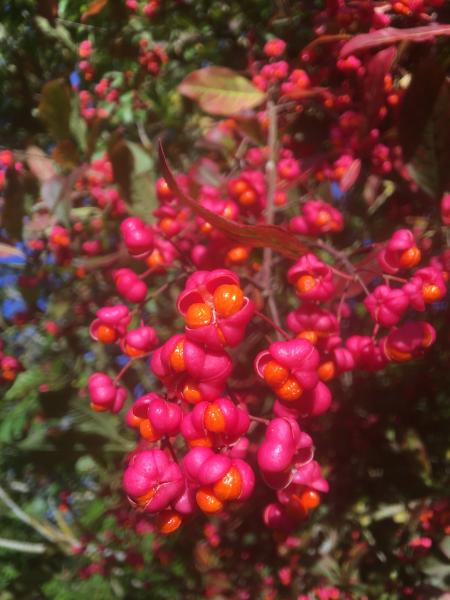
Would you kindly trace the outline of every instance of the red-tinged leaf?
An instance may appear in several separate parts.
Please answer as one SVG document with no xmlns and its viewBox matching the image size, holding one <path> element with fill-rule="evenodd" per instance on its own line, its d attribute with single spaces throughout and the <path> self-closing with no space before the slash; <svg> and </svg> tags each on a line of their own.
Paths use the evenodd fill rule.
<svg viewBox="0 0 450 600">
<path fill-rule="evenodd" d="M 308 248 L 297 239 L 295 235 L 280 227 L 273 225 L 244 225 L 222 217 L 206 209 L 193 199 L 181 191 L 168 165 L 161 142 L 159 148 L 159 156 L 163 175 L 172 191 L 182 203 L 190 207 L 192 211 L 202 217 L 208 222 L 226 234 L 233 240 L 253 247 L 270 248 L 286 257 L 294 260 L 308 252 Z"/>
<path fill-rule="evenodd" d="M 254 86 L 249 80 L 232 70 L 225 67 L 211 66 L 190 73 L 178 86 L 178 91 L 192 100 L 197 102 L 204 111 L 217 115 L 230 116 L 255 107 L 261 104 L 266 98 L 266 94 Z"/>
<path fill-rule="evenodd" d="M 364 80 L 364 95 L 367 109 L 366 113 L 368 122 L 368 127 L 372 128 L 380 121 L 380 110 L 384 103 L 385 99 L 385 92 L 384 85 L 385 77 L 389 72 L 397 53 L 397 49 L 393 45 L 380 51 L 375 54 L 368 63 L 366 76 Z"/>
<path fill-rule="evenodd" d="M 241 116 L 235 118 L 235 125 L 236 129 L 243 137 L 247 137 L 254 143 L 258 145 L 265 145 L 267 140 L 267 134 L 265 134 L 258 119 L 254 116 Z"/>
<path fill-rule="evenodd" d="M 82 13 L 81 18 L 83 21 L 90 17 L 95 15 L 101 12 L 104 8 L 108 2 L 108 0 L 94 0 L 94 1 L 90 3 L 87 9 Z"/>
<path fill-rule="evenodd" d="M 80 161 L 79 153 L 75 144 L 71 139 L 67 139 L 58 143 L 53 149 L 52 153 L 52 157 L 54 161 L 64 168 L 74 168 Z"/>
<path fill-rule="evenodd" d="M 394 44 L 404 41 L 415 42 L 421 42 L 430 41 L 439 36 L 446 36 L 450 35 L 450 25 L 434 24 L 425 26 L 401 29 L 390 27 L 368 33 L 356 35 L 341 48 L 339 57 L 343 58 L 355 53 L 377 47 Z"/>
<path fill-rule="evenodd" d="M 359 176 L 361 169 L 361 163 L 360 159 L 355 159 L 347 170 L 342 178 L 340 183 L 340 187 L 343 192 L 347 192 L 354 184 L 357 180 Z"/>
<path fill-rule="evenodd" d="M 307 55 L 314 49 L 318 46 L 323 44 L 327 44 L 349 39 L 352 37 L 350 34 L 326 34 L 328 35 L 323 35 L 316 38 L 312 41 L 306 46 L 304 48 L 301 52 L 301 56 Z"/>
</svg>

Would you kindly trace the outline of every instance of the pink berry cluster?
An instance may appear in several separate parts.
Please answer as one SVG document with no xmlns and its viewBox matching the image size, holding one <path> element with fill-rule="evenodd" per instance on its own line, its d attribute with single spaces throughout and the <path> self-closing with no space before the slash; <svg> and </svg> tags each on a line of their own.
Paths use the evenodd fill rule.
<svg viewBox="0 0 450 600">
<path fill-rule="evenodd" d="M 294 528 L 295 522 L 305 518 L 310 510 L 320 504 L 320 493 L 328 491 L 328 484 L 320 473 L 320 468 L 315 459 L 311 437 L 299 427 L 304 419 L 321 414 L 330 408 L 332 395 L 326 383 L 343 373 L 359 368 L 373 371 L 382 369 L 392 362 L 405 362 L 421 356 L 435 341 L 435 330 L 427 321 L 410 320 L 400 323 L 407 310 L 425 311 L 426 305 L 440 300 L 445 296 L 447 273 L 438 257 L 432 261 L 433 265 L 414 270 L 408 280 L 397 276 L 419 265 L 421 254 L 410 230 L 399 230 L 393 234 L 377 256 L 381 276 L 385 278 L 385 282 L 369 291 L 362 280 L 359 282 L 366 295 L 364 304 L 374 324 L 372 335 L 352 335 L 343 341 L 341 327 L 345 318 L 342 300 L 336 305 L 340 273 L 311 253 L 304 255 L 288 270 L 287 277 L 289 283 L 293 285 L 302 304 L 287 315 L 287 325 L 297 337 L 283 341 L 274 342 L 255 357 L 255 369 L 258 375 L 273 391 L 276 397 L 273 407 L 274 419 L 270 422 L 263 441 L 258 450 L 257 459 L 264 481 L 277 491 L 277 502 L 268 505 L 263 516 L 268 526 L 287 532 Z"/>
<path fill-rule="evenodd" d="M 139 431 L 141 441 L 130 457 L 124 476 L 124 488 L 131 502 L 149 514 L 157 517 L 157 526 L 162 533 L 170 533 L 178 528 L 184 519 L 199 509 L 206 513 L 216 513 L 232 502 L 246 500 L 252 492 L 255 481 L 253 470 L 245 459 L 249 443 L 246 435 L 251 424 L 246 406 L 225 395 L 227 382 L 232 369 L 232 360 L 224 348 L 239 346 L 254 310 L 253 304 L 241 289 L 239 278 L 230 271 L 223 269 L 209 272 L 197 271 L 189 277 L 177 302 L 178 311 L 185 321 L 185 333 L 173 336 L 153 352 L 150 364 L 152 371 L 165 387 L 165 394 L 150 393 L 138 398 L 128 411 L 126 419 L 128 426 Z M 133 252 L 136 246 L 125 236 L 129 251 Z M 94 321 L 92 332 L 98 331 L 99 323 Z M 99 310 L 99 320 L 105 319 Z"/>
<path fill-rule="evenodd" d="M 155 518 L 157 529 L 165 535 L 178 529 L 183 521 L 199 509 L 206 514 L 216 514 L 249 497 L 255 484 L 254 465 L 258 465 L 260 477 L 276 496 L 264 509 L 263 519 L 268 527 L 288 534 L 320 504 L 322 494 L 329 490 L 316 457 L 312 439 L 305 429 L 310 419 L 326 412 L 332 404 L 331 380 L 357 369 L 377 371 L 394 362 L 403 362 L 420 357 L 435 342 L 435 329 L 426 321 L 414 319 L 414 312 L 423 312 L 428 305 L 444 299 L 449 259 L 446 253 L 432 258 L 427 266 L 420 267 L 424 246 L 409 229 L 396 230 L 387 241 L 373 247 L 368 269 L 348 260 L 344 254 L 322 241 L 323 235 L 340 233 L 344 226 L 342 214 L 329 203 L 314 199 L 301 204 L 301 215 L 290 220 L 290 230 L 335 260 L 335 265 L 308 251 L 286 270 L 285 278 L 299 300 L 299 306 L 285 315 L 289 334 L 273 324 L 275 333 L 286 337 L 253 354 L 255 372 L 261 383 L 262 396 L 267 385 L 276 396 L 270 409 L 261 414 L 251 414 L 249 401 L 251 394 L 234 391 L 230 383 L 233 372 L 232 353 L 246 342 L 248 326 L 256 311 L 255 302 L 243 291 L 239 275 L 228 269 L 196 270 L 189 275 L 176 302 L 177 315 L 185 321 L 184 333 L 176 333 L 160 346 L 154 329 L 146 325 L 142 312 L 150 292 L 144 278 L 154 274 L 165 274 L 183 259 L 181 251 L 188 251 L 194 263 L 223 264 L 240 248 L 204 218 L 192 215 L 180 202 L 162 178 L 156 184 L 159 205 L 154 214 L 159 220 L 151 226 L 136 217 L 127 217 L 119 227 L 123 243 L 134 263 L 147 266 L 147 271 L 139 275 L 134 268 L 122 267 L 111 271 L 118 295 L 135 306 L 133 310 L 122 304 L 100 307 L 90 329 L 91 336 L 103 344 L 116 345 L 130 360 L 115 378 L 99 371 L 89 377 L 88 388 L 93 410 L 120 412 L 128 394 L 120 379 L 134 361 L 150 355 L 150 368 L 162 388 L 139 397 L 127 412 L 126 424 L 140 435 L 138 446 L 130 456 L 124 478 L 124 489 L 132 504 Z M 223 189 L 205 185 L 199 188 L 198 203 L 211 212 L 229 219 L 262 217 L 268 190 L 261 170 L 244 170 Z M 358 326 L 372 331 L 348 335 L 348 321 L 356 317 L 350 299 L 359 297 L 368 315 Z M 250 248 L 241 247 L 245 257 L 235 262 L 251 274 Z M 241 199 L 243 194 L 254 195 L 251 211 Z M 176 177 L 181 189 L 187 188 L 187 177 Z M 293 164 L 281 163 L 284 176 Z"/>
</svg>

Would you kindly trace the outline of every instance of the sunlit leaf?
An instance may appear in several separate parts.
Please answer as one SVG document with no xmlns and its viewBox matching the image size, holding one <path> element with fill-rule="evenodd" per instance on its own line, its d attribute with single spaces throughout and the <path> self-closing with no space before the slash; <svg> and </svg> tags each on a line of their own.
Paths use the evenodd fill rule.
<svg viewBox="0 0 450 600">
<path fill-rule="evenodd" d="M 228 116 L 260 105 L 266 99 L 266 94 L 258 89 L 247 79 L 230 69 L 223 67 L 212 66 L 192 72 L 179 84 L 178 89 L 180 93 L 197 102 L 203 110 L 212 114 Z"/>
<path fill-rule="evenodd" d="M 56 24 L 51 24 L 48 19 L 41 16 L 35 16 L 36 22 L 40 30 L 46 35 L 54 40 L 62 43 L 73 52 L 77 52 L 77 46 L 73 42 L 71 38 L 70 34 L 66 28 L 59 22 Z"/>
</svg>

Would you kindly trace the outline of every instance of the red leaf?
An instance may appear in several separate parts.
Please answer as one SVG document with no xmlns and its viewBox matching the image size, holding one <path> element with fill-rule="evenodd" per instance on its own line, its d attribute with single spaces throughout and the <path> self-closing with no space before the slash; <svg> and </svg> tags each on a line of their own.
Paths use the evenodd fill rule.
<svg viewBox="0 0 450 600">
<path fill-rule="evenodd" d="M 372 128 L 380 119 L 379 112 L 385 101 L 385 95 L 384 82 L 386 74 L 390 71 L 393 62 L 396 56 L 397 50 L 395 47 L 391 46 L 376 53 L 370 60 L 367 67 L 367 72 L 364 81 L 364 95 L 367 108 L 366 113 L 369 127 Z"/>
<path fill-rule="evenodd" d="M 411 28 L 406 28 L 402 29 L 390 27 L 364 34 L 356 35 L 341 48 L 339 57 L 343 58 L 359 51 L 381 46 L 394 44 L 401 41 L 422 42 L 433 40 L 436 36 L 446 36 L 450 35 L 450 25 L 432 24 L 431 25 Z"/>
<path fill-rule="evenodd" d="M 249 246 L 263 248 L 270 248 L 288 258 L 296 260 L 303 254 L 308 253 L 308 248 L 299 241 L 296 236 L 280 227 L 273 225 L 244 225 L 222 217 L 206 209 L 193 199 L 181 191 L 168 165 L 161 142 L 159 142 L 159 156 L 163 175 L 173 193 L 177 196 L 179 200 L 191 208 L 193 212 L 202 217 L 214 226 L 228 235 L 231 239 Z"/>
<path fill-rule="evenodd" d="M 342 178 L 340 183 L 340 187 L 343 192 L 347 192 L 354 184 L 358 178 L 361 170 L 361 159 L 355 159 L 347 170 Z"/>
<path fill-rule="evenodd" d="M 87 19 L 88 17 L 93 16 L 101 12 L 108 2 L 108 0 L 93 0 L 88 7 L 84 12 L 81 17 L 83 21 Z"/>
</svg>

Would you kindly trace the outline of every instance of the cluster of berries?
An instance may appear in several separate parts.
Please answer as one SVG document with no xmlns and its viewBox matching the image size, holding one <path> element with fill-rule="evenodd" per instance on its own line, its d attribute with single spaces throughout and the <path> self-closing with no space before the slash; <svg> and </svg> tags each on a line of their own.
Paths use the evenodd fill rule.
<svg viewBox="0 0 450 600">
<path fill-rule="evenodd" d="M 246 329 L 255 311 L 254 302 L 243 292 L 238 275 L 227 269 L 200 270 L 190 274 L 175 306 L 185 323 L 184 332 L 175 334 L 159 347 L 155 331 L 141 320 L 140 327 L 129 329 L 133 313 L 123 304 L 100 308 L 91 327 L 91 337 L 105 344 L 116 344 L 131 361 L 151 354 L 150 367 L 166 391 L 141 395 L 127 412 L 126 424 L 140 434 L 139 445 L 130 456 L 124 478 L 125 491 L 133 504 L 157 519 L 157 528 L 165 534 L 174 531 L 198 508 L 207 514 L 221 511 L 231 502 L 247 499 L 256 483 L 251 463 L 255 458 L 263 481 L 276 492 L 276 500 L 268 504 L 262 518 L 269 527 L 287 533 L 320 504 L 320 495 L 329 489 L 314 455 L 313 439 L 303 430 L 304 420 L 323 414 L 331 406 L 332 394 L 327 382 L 354 369 L 380 370 L 391 362 L 402 362 L 422 356 L 435 340 L 434 328 L 425 321 L 410 320 L 400 323 L 410 310 L 423 311 L 428 304 L 441 300 L 446 292 L 448 256 L 434 257 L 427 267 L 417 268 L 423 256 L 412 232 L 402 228 L 376 249 L 377 268 L 367 277 L 335 251 L 347 271 L 341 271 L 309 251 L 287 270 L 287 282 L 293 286 L 301 305 L 286 316 L 287 325 L 294 337 L 274 342 L 255 356 L 255 373 L 276 395 L 270 415 L 250 415 L 246 394 L 236 394 L 228 385 L 234 364 L 226 349 L 238 347 L 246 339 Z M 190 249 L 192 257 L 201 256 L 197 242 L 206 235 L 211 247 L 224 245 L 229 254 L 230 241 L 204 218 L 194 217 L 199 227 L 189 231 L 190 212 L 181 206 L 162 178 L 156 186 L 160 206 L 154 211 L 160 222 L 151 226 L 136 217 L 127 217 L 119 228 L 130 257 L 148 266 L 150 273 L 163 273 L 179 256 L 179 249 Z M 201 186 L 198 203 L 212 212 L 233 220 L 242 210 L 241 195 L 253 194 L 261 212 L 265 204 L 266 184 L 260 170 L 246 170 L 226 185 L 232 199 L 223 199 L 217 187 Z M 320 199 L 304 202 L 300 215 L 291 219 L 290 229 L 308 239 L 343 230 L 343 217 L 337 209 Z M 118 376 L 114 379 L 105 373 L 93 373 L 88 384 L 93 409 L 117 412 L 123 407 L 127 394 Z M 346 289 L 356 285 L 374 325 L 372 334 L 342 338 L 343 322 L 352 315 L 352 306 L 346 302 Z M 120 268 L 112 272 L 117 290 L 126 301 L 136 304 L 139 313 L 148 295 L 148 286 L 132 268 Z M 250 442 L 261 423 L 268 426 L 258 448 Z M 188 186 L 185 176 L 177 176 L 181 188 Z M 413 269 L 409 280 L 401 276 Z M 253 153 L 252 159 L 256 164 L 260 157 Z M 216 262 L 225 260 L 222 251 Z M 183 222 L 185 235 L 179 237 Z"/>
<path fill-rule="evenodd" d="M 247 500 L 254 486 L 254 473 L 244 458 L 249 444 L 245 436 L 251 423 L 246 407 L 223 395 L 232 369 L 232 360 L 223 348 L 239 346 L 254 311 L 253 303 L 244 294 L 237 276 L 229 270 L 216 270 L 211 272 L 198 271 L 191 275 L 178 299 L 177 307 L 185 322 L 185 333 L 175 335 L 153 352 L 150 365 L 153 372 L 166 387 L 165 396 L 151 392 L 137 399 L 127 413 L 126 423 L 140 433 L 141 441 L 130 457 L 124 477 L 124 488 L 131 502 L 152 515 L 157 515 L 158 528 L 163 533 L 169 533 L 177 529 L 184 518 L 199 508 L 206 513 L 217 513 L 229 502 Z M 105 343 L 119 343 L 122 351 L 132 357 L 141 357 L 153 349 L 157 341 L 152 328 L 143 326 L 134 330 L 126 331 L 132 317 L 124 305 L 101 308 L 91 326 L 91 337 Z M 126 390 L 104 373 L 94 373 L 89 380 L 89 392 L 93 409 L 117 412 L 123 406 Z M 127 219 L 121 228 L 130 254 L 141 257 L 151 251 L 151 240 L 142 233 L 134 236 L 133 219 Z M 180 461 L 179 456 L 181 439 L 188 450 Z"/>
<path fill-rule="evenodd" d="M 142 38 L 139 43 L 139 62 L 151 75 L 157 76 L 161 70 L 162 66 L 168 62 L 168 56 L 164 49 L 159 45 L 154 45 L 150 50 L 148 39 Z"/>
<path fill-rule="evenodd" d="M 264 514 L 265 523 L 273 528 L 288 531 L 294 527 L 296 519 L 303 519 L 320 501 L 319 493 L 327 491 L 328 485 L 321 475 L 319 465 L 313 459 L 312 439 L 299 428 L 298 420 L 321 414 L 330 407 L 332 396 L 326 383 L 343 373 L 356 369 L 379 370 L 391 362 L 404 362 L 421 356 L 435 341 L 435 329 L 425 321 L 411 320 L 399 325 L 408 308 L 423 312 L 427 304 L 440 300 L 445 296 L 447 272 L 439 259 L 433 259 L 433 265 L 416 270 L 408 281 L 397 276 L 367 293 L 364 303 L 375 325 L 372 336 L 352 335 L 344 343 L 341 336 L 342 301 L 341 309 L 329 310 L 323 307 L 323 303 L 332 303 L 336 296 L 339 273 L 312 254 L 305 254 L 289 270 L 287 276 L 289 283 L 294 284 L 301 306 L 287 315 L 287 324 L 297 338 L 272 343 L 269 347 L 258 354 L 255 360 L 255 369 L 260 378 L 272 389 L 276 397 L 273 407 L 275 418 L 269 425 L 263 442 L 258 449 L 257 458 L 265 483 L 277 490 L 277 503 L 269 504 Z M 421 259 L 421 253 L 410 230 L 398 230 L 387 242 L 377 257 L 385 277 L 417 266 Z M 377 337 L 381 327 L 389 329 L 385 334 Z M 402 287 L 391 287 L 398 282 L 403 283 Z"/>
</svg>

